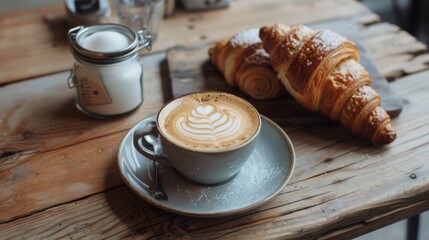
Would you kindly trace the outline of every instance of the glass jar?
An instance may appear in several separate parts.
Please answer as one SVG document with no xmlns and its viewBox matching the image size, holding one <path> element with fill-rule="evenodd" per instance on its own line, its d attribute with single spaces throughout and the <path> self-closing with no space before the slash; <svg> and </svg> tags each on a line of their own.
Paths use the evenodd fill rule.
<svg viewBox="0 0 429 240">
<path fill-rule="evenodd" d="M 76 105 L 79 110 L 88 115 L 98 118 L 103 118 L 125 114 L 134 110 L 143 102 L 143 69 L 138 60 L 140 51 L 146 47 L 149 51 L 151 47 L 151 38 L 144 29 L 137 32 L 125 26 L 117 24 L 103 24 L 89 27 L 86 28 L 82 26 L 74 28 L 69 31 L 68 36 L 71 46 L 71 52 L 75 59 L 75 63 L 69 78 L 68 83 L 70 88 L 76 88 L 77 92 L 76 99 Z"/>
<path fill-rule="evenodd" d="M 162 21 L 165 11 L 165 0 L 116 0 L 116 12 L 120 23 L 129 27 L 132 29 L 137 30 L 143 28 L 147 28 L 154 42 L 157 38 L 158 32 L 160 27 L 161 19 Z"/>
<path fill-rule="evenodd" d="M 198 0 L 181 0 L 181 2 L 185 9 L 190 10 L 203 10 L 219 8 L 228 7 L 230 3 L 230 0 L 204 0 L 206 1 Z"/>
</svg>

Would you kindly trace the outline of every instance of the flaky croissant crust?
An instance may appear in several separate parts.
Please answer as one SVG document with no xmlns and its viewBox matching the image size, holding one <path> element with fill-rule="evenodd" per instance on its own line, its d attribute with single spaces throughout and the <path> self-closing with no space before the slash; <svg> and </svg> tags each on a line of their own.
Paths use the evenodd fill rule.
<svg viewBox="0 0 429 240">
<path fill-rule="evenodd" d="M 228 39 L 222 40 L 216 43 L 213 47 L 209 49 L 209 53 L 210 59 L 214 66 L 223 74 L 228 85 L 237 87 L 243 92 L 255 99 L 265 100 L 277 97 L 285 93 L 285 90 L 273 69 L 269 60 L 269 56 L 263 48 L 259 35 L 259 29 L 250 29 L 239 33 Z"/>
<path fill-rule="evenodd" d="M 381 107 L 380 99 L 375 90 L 370 87 L 371 79 L 365 68 L 360 65 L 358 51 L 355 45 L 346 38 L 328 30 L 314 31 L 306 26 L 300 25 L 290 27 L 280 24 L 261 28 L 260 35 L 264 48 L 270 56 L 270 60 L 274 69 L 290 94 L 304 107 L 312 111 L 319 111 L 334 121 L 340 121 L 344 127 L 375 143 L 388 144 L 396 138 L 396 132 L 393 127 L 389 116 Z"/>
</svg>

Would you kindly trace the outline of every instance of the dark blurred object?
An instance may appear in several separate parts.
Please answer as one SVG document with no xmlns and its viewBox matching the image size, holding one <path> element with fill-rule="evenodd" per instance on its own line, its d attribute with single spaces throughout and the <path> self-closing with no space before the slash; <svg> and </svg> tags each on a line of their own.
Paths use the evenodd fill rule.
<svg viewBox="0 0 429 240">
<path fill-rule="evenodd" d="M 230 3 L 230 0 L 181 0 L 181 3 L 184 8 L 188 10 L 203 10 L 219 8 L 228 7 Z"/>
<path fill-rule="evenodd" d="M 418 240 L 418 234 L 419 222 L 420 214 L 419 214 L 407 219 L 407 240 Z"/>
<path fill-rule="evenodd" d="M 380 15 L 383 20 L 397 25 L 409 32 L 413 35 L 418 39 L 428 45 L 429 45 L 429 14 L 424 14 L 429 11 L 429 1 L 417 0 L 376 0 L 378 1 L 370 0 L 360 0 L 373 11 Z"/>
<path fill-rule="evenodd" d="M 79 14 L 86 14 L 95 13 L 99 11 L 100 9 L 100 3 L 99 1 L 91 0 L 76 0 L 74 1 L 75 7 L 75 12 Z"/>
<path fill-rule="evenodd" d="M 66 8 L 67 15 L 67 19 L 70 25 L 75 26 L 83 25 L 84 26 L 89 26 L 98 24 L 102 23 L 102 20 L 110 16 L 110 5 L 108 0 L 64 0 Z"/>
<path fill-rule="evenodd" d="M 411 2 L 408 13 L 408 29 L 411 34 L 416 35 L 417 31 L 419 28 L 420 24 L 420 20 L 422 16 L 421 12 L 423 7 L 422 0 L 411 0 Z M 426 28 L 427 30 L 427 25 Z M 394 0 L 396 1 L 398 0 Z"/>
<path fill-rule="evenodd" d="M 165 0 L 165 12 L 164 16 L 167 17 L 169 17 L 173 15 L 174 13 L 176 2 L 176 0 Z"/>
</svg>

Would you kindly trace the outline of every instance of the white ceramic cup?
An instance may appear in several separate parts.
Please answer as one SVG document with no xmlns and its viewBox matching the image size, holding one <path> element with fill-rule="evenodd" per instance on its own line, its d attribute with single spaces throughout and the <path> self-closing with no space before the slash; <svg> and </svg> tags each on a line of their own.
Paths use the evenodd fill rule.
<svg viewBox="0 0 429 240">
<path fill-rule="evenodd" d="M 250 138 L 235 146 L 217 149 L 199 149 L 185 146 L 168 136 L 160 122 L 160 115 L 164 114 L 169 109 L 169 105 L 174 104 L 182 98 L 188 96 L 186 95 L 173 100 L 165 105 L 159 112 L 157 116 L 156 122 L 150 122 L 142 128 L 134 131 L 133 143 L 136 150 L 149 159 L 157 162 L 165 166 L 172 167 L 181 175 L 188 179 L 201 184 L 218 184 L 226 182 L 235 176 L 253 152 L 261 127 L 261 117 L 255 108 L 248 102 L 234 95 L 228 94 L 247 104 L 247 106 L 255 111 L 257 117 L 256 130 Z"/>
</svg>

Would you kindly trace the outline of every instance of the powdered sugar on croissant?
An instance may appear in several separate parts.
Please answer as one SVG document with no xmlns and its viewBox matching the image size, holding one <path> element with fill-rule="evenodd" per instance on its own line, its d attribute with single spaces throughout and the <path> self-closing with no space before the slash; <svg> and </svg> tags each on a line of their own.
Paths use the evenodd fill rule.
<svg viewBox="0 0 429 240">
<path fill-rule="evenodd" d="M 215 67 L 223 74 L 228 85 L 232 86 L 236 86 L 243 92 L 255 99 L 271 99 L 277 97 L 286 92 L 283 86 L 271 66 L 268 55 L 263 48 L 259 35 L 259 29 L 250 29 L 241 32 L 228 39 L 217 42 L 209 51 L 210 58 Z"/>
<path fill-rule="evenodd" d="M 349 40 L 329 30 L 314 31 L 306 26 L 300 25 L 290 27 L 281 24 L 277 24 L 272 26 L 260 28 L 260 35 L 264 48 L 270 56 L 270 60 L 274 69 L 290 94 L 304 107 L 312 111 L 319 111 L 334 121 L 340 121 L 344 127 L 375 143 L 388 144 L 396 138 L 396 132 L 392 126 L 390 117 L 381 107 L 379 95 L 370 86 L 371 80 L 367 71 L 360 65 L 358 52 L 356 46 Z"/>
</svg>

